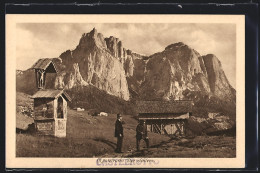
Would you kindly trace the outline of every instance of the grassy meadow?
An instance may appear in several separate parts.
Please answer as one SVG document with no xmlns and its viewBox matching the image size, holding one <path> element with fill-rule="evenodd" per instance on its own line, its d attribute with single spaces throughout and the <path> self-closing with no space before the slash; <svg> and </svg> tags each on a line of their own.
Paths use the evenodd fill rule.
<svg viewBox="0 0 260 173">
<path fill-rule="evenodd" d="M 19 157 L 93 157 L 110 153 L 114 153 L 116 145 L 116 139 L 114 136 L 114 126 L 116 119 L 116 115 L 110 113 L 108 117 L 92 116 L 88 115 L 86 111 L 80 112 L 73 110 L 68 110 L 67 131 L 67 138 L 59 138 L 48 136 L 40 136 L 36 134 L 21 134 L 17 133 L 16 138 L 16 156 Z M 137 124 L 137 120 L 133 117 L 129 115 L 123 115 L 124 127 L 124 132 L 123 151 L 127 153 L 135 150 L 136 148 L 135 129 Z M 160 144 L 160 143 L 168 141 L 170 139 L 169 137 L 153 133 L 149 133 L 150 141 L 151 146 Z M 141 147 L 145 146 L 145 142 L 141 142 Z"/>
<path fill-rule="evenodd" d="M 146 146 L 143 140 L 141 143 L 141 152 L 136 152 L 136 148 L 135 129 L 137 125 L 137 120 L 131 115 L 123 115 L 124 129 L 123 154 L 118 154 L 114 152 L 116 145 L 116 139 L 114 136 L 114 127 L 116 119 L 116 114 L 109 114 L 108 117 L 93 116 L 89 115 L 87 111 L 79 112 L 74 110 L 68 109 L 67 132 L 66 138 L 58 138 L 50 136 L 41 136 L 34 133 L 19 133 L 23 131 L 18 131 L 16 134 L 16 156 L 19 157 L 111 157 L 157 157 L 202 158 L 231 158 L 236 156 L 236 140 L 235 136 L 220 135 L 216 136 L 188 136 L 184 138 L 178 138 L 172 139 L 167 136 L 154 133 L 148 133 L 150 140 L 150 150 L 142 149 Z M 18 128 L 25 129 L 25 127 L 33 122 L 33 118 L 21 114 L 17 109 L 16 121 L 16 125 Z M 32 102 L 28 95 L 18 92 L 16 97 L 17 101 L 17 106 L 29 106 Z M 192 126 L 193 129 L 198 129 L 198 127 Z"/>
</svg>

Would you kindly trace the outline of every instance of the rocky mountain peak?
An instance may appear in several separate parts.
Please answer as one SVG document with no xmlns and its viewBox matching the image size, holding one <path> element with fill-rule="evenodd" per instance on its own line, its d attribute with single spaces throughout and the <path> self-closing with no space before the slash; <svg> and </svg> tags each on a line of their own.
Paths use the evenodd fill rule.
<svg viewBox="0 0 260 173">
<path fill-rule="evenodd" d="M 217 72 L 215 71 L 218 71 L 222 70 L 222 66 L 221 63 L 217 57 L 213 54 L 206 54 L 208 55 L 202 56 L 205 66 L 210 70 L 213 71 Z"/>
<path fill-rule="evenodd" d="M 149 56 L 146 67 L 146 71 L 142 85 L 141 92 L 144 98 L 154 99 L 161 98 L 167 99 L 172 98 L 177 99 L 175 98 L 187 99 L 185 95 L 185 91 L 197 92 L 201 92 L 210 95 L 214 95 L 221 99 L 232 100 L 235 96 L 233 89 L 230 85 L 222 68 L 221 62 L 219 60 L 215 55 L 211 54 L 201 56 L 198 52 L 182 42 L 180 42 L 168 45 L 163 52 L 156 53 L 150 56 Z M 225 88 L 225 91 L 222 90 Z"/>
<path fill-rule="evenodd" d="M 96 33 L 98 33 L 96 28 L 94 27 L 90 32 L 90 34 L 93 36 L 98 34 Z"/>
<path fill-rule="evenodd" d="M 211 54 L 206 54 L 208 55 L 202 56 L 206 69 L 208 76 L 208 81 L 212 92 L 216 95 L 222 98 L 224 98 L 228 95 L 232 95 L 232 94 L 230 89 L 232 88 L 228 81 L 224 72 L 222 68 L 221 62 L 219 60 L 215 55 Z M 225 88 L 228 90 L 223 90 L 223 88 Z"/>
<path fill-rule="evenodd" d="M 84 33 L 81 38 L 78 46 L 80 48 L 92 48 L 96 47 L 100 48 L 105 49 L 107 48 L 106 43 L 102 34 L 97 32 L 97 31 L 94 27 L 93 30 L 92 30 L 88 33 Z"/>
<path fill-rule="evenodd" d="M 217 55 L 212 54 L 208 54 L 204 56 L 203 57 L 204 62 L 209 64 L 209 62 L 212 66 L 213 67 L 219 66 L 219 68 L 222 68 L 222 65 L 220 61 L 216 56 Z"/>
<path fill-rule="evenodd" d="M 108 49 L 113 56 L 117 57 L 122 58 L 126 56 L 126 52 L 123 47 L 122 41 L 121 41 L 117 38 L 113 36 L 108 37 L 110 38 L 105 38 L 105 41 Z"/>
<path fill-rule="evenodd" d="M 113 37 L 115 36 L 111 36 L 107 38 L 105 38 L 106 41 L 115 42 L 119 42 L 119 38 Z"/>
<path fill-rule="evenodd" d="M 178 43 L 171 44 L 166 47 L 165 50 L 169 50 L 179 48 L 184 47 L 188 48 L 188 46 L 182 42 L 178 42 Z"/>
</svg>

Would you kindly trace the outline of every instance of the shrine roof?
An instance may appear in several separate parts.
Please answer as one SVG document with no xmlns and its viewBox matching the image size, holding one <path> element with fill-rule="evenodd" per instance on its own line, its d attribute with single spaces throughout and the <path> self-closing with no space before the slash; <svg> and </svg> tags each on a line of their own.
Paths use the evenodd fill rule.
<svg viewBox="0 0 260 173">
<path fill-rule="evenodd" d="M 42 58 L 44 59 L 40 59 L 30 68 L 35 69 L 45 70 L 48 73 L 57 73 L 57 70 L 54 63 L 53 64 L 52 59 L 48 58 Z"/>
<path fill-rule="evenodd" d="M 61 90 L 53 90 L 47 89 L 49 90 L 40 90 L 35 93 L 32 97 L 33 99 L 38 98 L 51 98 L 55 99 L 61 96 L 62 95 L 67 101 L 71 101 L 71 99 L 67 93 L 65 91 Z"/>
</svg>

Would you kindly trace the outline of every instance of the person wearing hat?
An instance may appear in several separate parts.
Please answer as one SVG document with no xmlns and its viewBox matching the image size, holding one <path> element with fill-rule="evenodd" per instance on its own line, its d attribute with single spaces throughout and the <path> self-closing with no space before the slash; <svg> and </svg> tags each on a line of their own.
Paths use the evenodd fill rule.
<svg viewBox="0 0 260 173">
<path fill-rule="evenodd" d="M 140 120 L 139 123 L 136 128 L 136 147 L 138 152 L 140 149 L 140 145 L 139 147 L 141 139 L 143 139 L 146 143 L 147 148 L 149 148 L 149 139 L 148 137 L 146 124 L 144 120 Z"/>
<path fill-rule="evenodd" d="M 121 114 L 117 114 L 117 119 L 115 125 L 115 137 L 117 137 L 117 146 L 115 150 L 115 152 L 120 153 L 122 153 L 122 149 L 123 137 L 123 131 L 122 118 Z"/>
</svg>

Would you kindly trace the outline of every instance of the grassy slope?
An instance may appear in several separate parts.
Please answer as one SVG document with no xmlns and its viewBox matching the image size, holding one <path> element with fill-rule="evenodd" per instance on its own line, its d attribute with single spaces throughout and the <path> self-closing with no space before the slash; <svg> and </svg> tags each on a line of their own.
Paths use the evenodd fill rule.
<svg viewBox="0 0 260 173">
<path fill-rule="evenodd" d="M 114 153 L 114 151 L 116 144 L 116 139 L 114 136 L 114 125 L 116 117 L 116 114 L 111 114 L 107 117 L 93 117 L 85 113 L 87 112 L 77 112 L 73 110 L 69 110 L 69 112 L 67 127 L 67 138 L 57 138 L 49 136 L 42 136 L 27 134 L 16 134 L 16 156 L 19 157 L 174 157 L 199 158 L 203 157 L 208 158 L 215 158 L 213 157 L 221 158 L 234 157 L 236 156 L 235 137 L 219 136 L 200 136 L 190 139 L 178 139 L 172 140 L 166 136 L 153 133 L 149 133 L 151 147 L 148 151 L 144 150 L 140 152 L 135 152 L 135 129 L 137 122 L 134 118 L 129 115 L 122 115 L 125 122 L 124 127 L 125 136 L 123 146 L 124 153 L 119 155 Z M 145 144 L 142 140 L 141 148 L 145 147 Z"/>
<path fill-rule="evenodd" d="M 129 114 L 133 115 L 135 114 L 133 102 L 127 101 L 124 100 L 112 95 L 107 94 L 106 92 L 97 88 L 93 86 L 89 85 L 90 86 L 76 87 L 72 88 L 66 92 L 71 96 L 72 100 L 73 101 L 69 102 L 69 106 L 72 108 L 77 107 L 82 107 L 86 110 L 94 109 L 98 111 L 96 112 L 102 112 L 100 111 L 111 113 L 116 113 Z"/>
<path fill-rule="evenodd" d="M 20 92 L 16 92 L 16 102 L 17 106 L 31 106 L 29 105 L 33 104 L 33 99 L 30 98 L 30 95 Z"/>
<path fill-rule="evenodd" d="M 86 112 L 77 112 L 73 110 L 69 110 L 68 114 L 67 131 L 67 138 L 56 138 L 48 136 L 41 136 L 26 134 L 16 134 L 16 141 L 17 145 L 16 156 L 19 157 L 92 157 L 105 154 L 106 153 L 113 153 L 116 145 L 116 139 L 114 136 L 114 125 L 116 118 L 116 114 L 111 114 L 107 117 L 93 117 L 86 114 Z M 125 121 L 124 128 L 124 132 L 125 136 L 124 140 L 123 149 L 125 152 L 135 150 L 135 129 L 137 122 L 134 118 L 129 115 L 123 115 L 123 120 Z M 158 134 L 150 133 L 149 135 L 151 139 L 151 145 L 155 145 L 160 143 L 164 141 L 168 141 L 170 137 L 163 136 Z M 144 143 L 141 144 L 144 146 Z"/>
<path fill-rule="evenodd" d="M 28 125 L 33 123 L 33 119 L 31 117 L 23 115 L 20 111 L 19 112 L 18 106 L 30 107 L 33 102 L 34 101 L 30 98 L 28 97 L 30 96 L 24 93 L 17 92 L 16 95 L 16 106 L 17 104 L 16 113 L 16 128 L 22 129 L 25 130 L 28 128 Z"/>
</svg>

